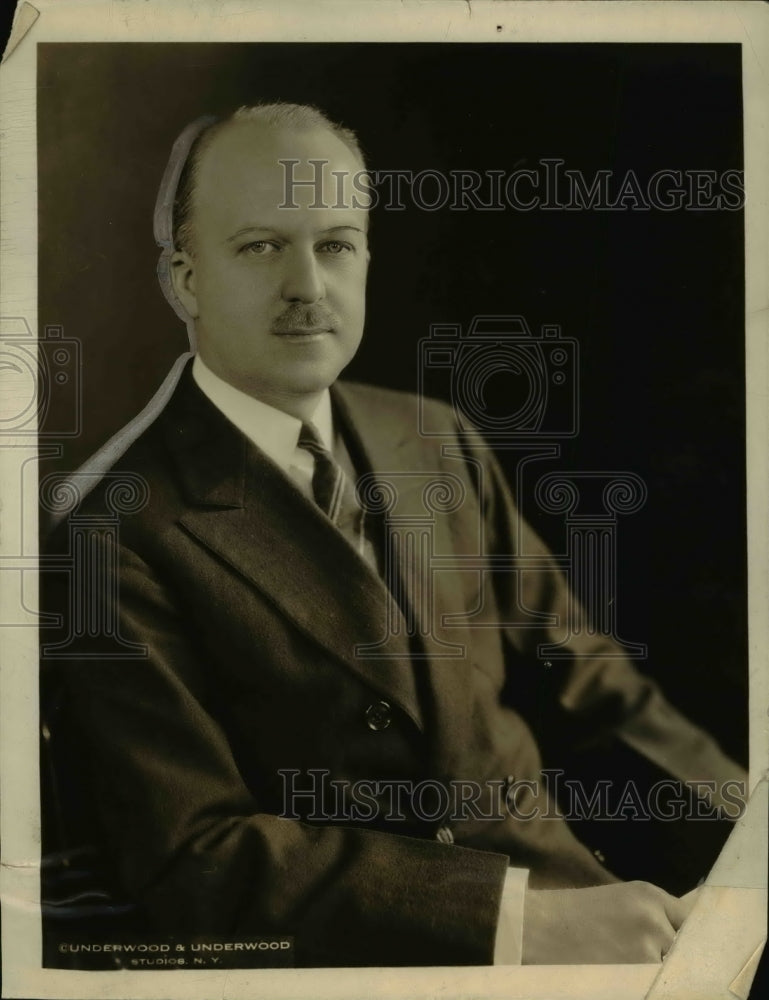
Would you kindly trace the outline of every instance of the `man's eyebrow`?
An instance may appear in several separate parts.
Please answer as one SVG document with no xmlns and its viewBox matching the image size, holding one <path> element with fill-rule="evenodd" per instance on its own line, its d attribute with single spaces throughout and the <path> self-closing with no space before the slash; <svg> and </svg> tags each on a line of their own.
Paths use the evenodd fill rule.
<svg viewBox="0 0 769 1000">
<path fill-rule="evenodd" d="M 358 226 L 345 224 L 341 224 L 324 229 L 319 231 L 319 233 L 324 234 L 346 230 L 352 230 L 360 233 L 365 234 L 365 230 Z"/>
<path fill-rule="evenodd" d="M 268 234 L 275 234 L 276 231 L 271 227 L 263 226 L 255 223 L 242 227 L 230 236 L 227 237 L 227 242 L 231 242 L 248 233 L 253 233 L 258 232 Z"/>
<path fill-rule="evenodd" d="M 233 242 L 245 235 L 251 233 L 260 233 L 274 235 L 279 235 L 279 231 L 273 227 L 263 226 L 255 223 L 244 226 L 231 235 L 227 237 L 226 242 Z M 351 224 L 340 224 L 319 230 L 316 235 L 325 235 L 346 230 L 351 230 L 365 235 L 365 230 L 358 226 Z"/>
</svg>

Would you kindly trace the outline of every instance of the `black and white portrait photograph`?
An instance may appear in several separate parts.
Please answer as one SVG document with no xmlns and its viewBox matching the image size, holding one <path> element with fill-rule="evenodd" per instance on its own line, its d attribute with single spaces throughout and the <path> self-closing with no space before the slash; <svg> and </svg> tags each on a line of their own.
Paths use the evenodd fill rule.
<svg viewBox="0 0 769 1000">
<path fill-rule="evenodd" d="M 766 402 L 766 100 L 754 88 L 767 54 L 767 21 L 744 4 L 666 4 L 671 20 L 655 36 L 651 9 L 662 5 L 475 3 L 170 4 L 165 14 L 127 2 L 73 5 L 72 31 L 44 3 L 0 71 L 35 114 L 23 129 L 8 97 L 1 112 L 12 146 L 5 179 L 2 326 L 3 594 L 5 799 L 10 811 L 3 921 L 24 950 L 7 996 L 202 996 L 225 989 L 233 996 L 523 996 L 749 998 L 766 934 Z M 595 11 L 594 36 L 576 8 Z"/>
</svg>

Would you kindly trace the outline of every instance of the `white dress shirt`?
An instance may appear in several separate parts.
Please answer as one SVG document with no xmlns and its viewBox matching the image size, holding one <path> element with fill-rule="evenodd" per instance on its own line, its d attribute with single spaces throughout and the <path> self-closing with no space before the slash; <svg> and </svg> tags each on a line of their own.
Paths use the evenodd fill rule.
<svg viewBox="0 0 769 1000">
<path fill-rule="evenodd" d="M 290 477 L 309 499 L 313 499 L 312 482 L 315 460 L 308 450 L 297 447 L 302 421 L 244 393 L 223 380 L 209 369 L 197 354 L 193 362 L 192 375 L 199 388 L 216 407 L 253 443 Z M 494 965 L 516 965 L 521 963 L 524 902 L 529 870 L 510 867 L 507 872 L 502 895 L 494 953 Z M 325 389 L 311 419 L 325 447 L 333 453 L 334 432 L 330 395 Z"/>
<path fill-rule="evenodd" d="M 234 387 L 212 372 L 201 359 L 200 355 L 196 355 L 193 362 L 192 375 L 199 388 L 218 409 L 250 440 L 290 477 L 305 495 L 312 499 L 312 480 L 314 468 L 314 459 L 311 453 L 298 445 L 302 421 L 255 398 Z M 325 390 L 311 419 L 324 445 L 329 451 L 333 451 L 333 423 L 329 391 Z"/>
</svg>

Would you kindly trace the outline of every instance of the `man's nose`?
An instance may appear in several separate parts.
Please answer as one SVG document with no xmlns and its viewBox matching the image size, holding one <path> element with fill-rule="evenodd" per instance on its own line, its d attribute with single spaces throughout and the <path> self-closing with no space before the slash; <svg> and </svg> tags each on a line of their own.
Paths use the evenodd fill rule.
<svg viewBox="0 0 769 1000">
<path fill-rule="evenodd" d="M 313 250 L 301 250 L 297 248 L 287 255 L 284 266 L 282 296 L 287 301 L 298 301 L 306 303 L 312 303 L 319 300 L 324 296 L 325 288 L 320 266 Z"/>
</svg>

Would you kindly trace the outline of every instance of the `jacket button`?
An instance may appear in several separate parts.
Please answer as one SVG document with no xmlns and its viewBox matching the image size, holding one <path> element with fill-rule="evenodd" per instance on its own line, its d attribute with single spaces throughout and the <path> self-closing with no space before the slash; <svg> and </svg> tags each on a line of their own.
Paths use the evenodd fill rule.
<svg viewBox="0 0 769 1000">
<path fill-rule="evenodd" d="M 454 843 L 454 837 L 452 831 L 449 827 L 444 825 L 439 828 L 435 836 L 436 840 L 444 844 L 450 845 Z"/>
<path fill-rule="evenodd" d="M 366 710 L 365 714 L 366 722 L 370 730 L 377 732 L 387 729 L 390 725 L 392 721 L 391 711 L 389 703 L 381 700 L 370 705 Z"/>
</svg>

